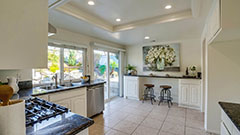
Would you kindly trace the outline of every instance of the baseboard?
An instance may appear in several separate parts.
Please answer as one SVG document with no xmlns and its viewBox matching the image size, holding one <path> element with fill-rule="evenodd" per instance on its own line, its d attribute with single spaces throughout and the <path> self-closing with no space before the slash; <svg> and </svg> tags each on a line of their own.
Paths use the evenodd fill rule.
<svg viewBox="0 0 240 135">
<path fill-rule="evenodd" d="M 212 130 L 208 130 L 205 132 L 210 133 L 214 135 L 220 135 L 220 133 L 221 132 Z"/>
</svg>

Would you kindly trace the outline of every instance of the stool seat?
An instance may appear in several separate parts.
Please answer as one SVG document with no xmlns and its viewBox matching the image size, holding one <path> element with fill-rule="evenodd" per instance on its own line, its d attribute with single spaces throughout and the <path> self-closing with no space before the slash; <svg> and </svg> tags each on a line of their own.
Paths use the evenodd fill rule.
<svg viewBox="0 0 240 135">
<path fill-rule="evenodd" d="M 162 89 L 160 93 L 159 100 L 159 104 L 158 104 L 159 106 L 161 102 L 166 101 L 167 101 L 169 109 L 171 104 L 172 106 L 173 103 L 172 102 L 173 98 L 171 96 L 171 90 L 170 90 L 172 87 L 168 85 L 160 85 L 160 89 L 161 87 Z"/>
<path fill-rule="evenodd" d="M 145 84 L 143 85 L 149 88 L 154 87 L 154 85 L 152 84 Z"/>
<path fill-rule="evenodd" d="M 145 88 L 146 87 L 144 91 L 143 98 L 142 102 L 144 103 L 144 100 L 150 99 L 151 100 L 151 104 L 153 104 L 153 101 L 156 102 L 155 98 L 156 96 L 154 94 L 154 88 L 153 90 L 154 85 L 152 84 L 144 84 Z"/>
<path fill-rule="evenodd" d="M 167 89 L 171 89 L 172 87 L 168 85 L 160 85 L 160 88 Z"/>
</svg>

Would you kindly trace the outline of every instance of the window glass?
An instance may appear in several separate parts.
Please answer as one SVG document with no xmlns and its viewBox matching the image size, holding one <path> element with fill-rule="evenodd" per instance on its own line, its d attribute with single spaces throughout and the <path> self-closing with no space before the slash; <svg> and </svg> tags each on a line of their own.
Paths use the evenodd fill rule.
<svg viewBox="0 0 240 135">
<path fill-rule="evenodd" d="M 84 54 L 83 56 L 84 51 L 83 50 L 79 50 L 64 48 L 49 46 L 48 47 L 48 68 L 46 69 L 33 69 L 33 84 L 40 84 L 53 83 L 53 77 L 56 73 L 58 75 L 58 79 L 71 80 L 79 79 L 83 74 L 84 70 L 83 66 L 84 58 Z M 61 70 L 61 66 L 59 65 L 63 65 L 63 67 Z"/>
<path fill-rule="evenodd" d="M 68 80 L 79 79 L 83 74 L 83 51 L 81 50 L 65 49 L 64 50 L 64 80 Z"/>
<path fill-rule="evenodd" d="M 49 46 L 48 49 L 48 68 L 46 69 L 34 69 L 33 72 L 33 83 L 35 84 L 48 83 L 52 83 L 53 81 L 52 82 L 52 78 L 55 74 L 59 74 L 57 75 L 60 76 L 60 48 L 56 47 Z"/>
</svg>

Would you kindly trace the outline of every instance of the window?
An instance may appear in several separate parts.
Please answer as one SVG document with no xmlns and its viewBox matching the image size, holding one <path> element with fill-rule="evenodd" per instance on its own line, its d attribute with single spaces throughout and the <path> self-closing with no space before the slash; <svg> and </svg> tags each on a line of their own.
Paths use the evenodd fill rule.
<svg viewBox="0 0 240 135">
<path fill-rule="evenodd" d="M 83 74 L 83 51 L 81 50 L 65 49 L 64 50 L 64 80 L 66 80 L 79 79 Z"/>
<path fill-rule="evenodd" d="M 53 81 L 53 79 L 52 79 L 55 74 L 57 74 L 59 78 L 61 78 L 63 80 L 74 80 L 78 79 L 83 75 L 84 71 L 84 49 L 80 49 L 75 47 L 65 46 L 64 47 L 58 46 L 48 46 L 48 68 L 46 69 L 33 69 L 33 83 L 36 84 L 41 84 L 52 83 Z"/>
</svg>

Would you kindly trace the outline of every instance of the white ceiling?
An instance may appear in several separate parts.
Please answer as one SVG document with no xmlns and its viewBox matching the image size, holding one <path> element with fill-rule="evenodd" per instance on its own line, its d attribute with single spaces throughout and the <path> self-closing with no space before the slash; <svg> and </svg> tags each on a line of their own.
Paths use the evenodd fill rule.
<svg viewBox="0 0 240 135">
<path fill-rule="evenodd" d="M 73 0 L 69 3 L 72 5 L 83 10 L 84 11 L 101 18 L 110 23 L 114 25 L 117 25 L 131 22 L 144 19 L 166 14 L 173 13 L 181 11 L 188 9 L 191 9 L 191 0 L 95 0 L 95 4 L 94 6 L 90 6 L 87 4 L 89 0 Z M 164 7 L 170 3 L 173 7 L 175 7 L 170 10 L 166 10 Z M 121 18 L 122 22 L 116 22 L 115 19 L 117 18 Z"/>
<path fill-rule="evenodd" d="M 91 6 L 87 5 L 87 0 L 73 0 L 67 3 L 72 5 L 81 11 L 83 11 L 95 17 L 103 20 L 109 23 L 114 26 L 116 25 L 128 23 L 136 22 L 140 20 L 147 21 L 152 17 L 165 15 L 172 14 L 173 17 L 177 13 L 179 13 L 184 10 L 189 10 L 196 11 L 197 8 L 200 8 L 200 12 L 198 16 L 187 17 L 177 20 L 173 18 L 172 21 L 167 22 L 163 23 L 155 23 L 140 25 L 131 29 L 113 32 L 106 30 L 83 19 L 78 18 L 55 9 L 49 10 L 49 22 L 55 26 L 86 35 L 106 40 L 125 45 L 137 45 L 149 42 L 154 39 L 158 42 L 163 41 L 183 40 L 184 39 L 200 38 L 206 17 L 212 2 L 212 0 L 199 0 L 202 2 L 193 5 L 192 1 L 198 1 L 196 0 L 151 0 L 151 4 L 148 0 L 95 0 L 95 5 Z M 173 5 L 173 8 L 169 10 L 164 9 L 164 6 L 168 4 Z M 118 23 L 114 21 L 117 17 L 122 19 L 121 23 Z M 144 40 L 144 36 L 150 36 L 150 40 Z"/>
</svg>

